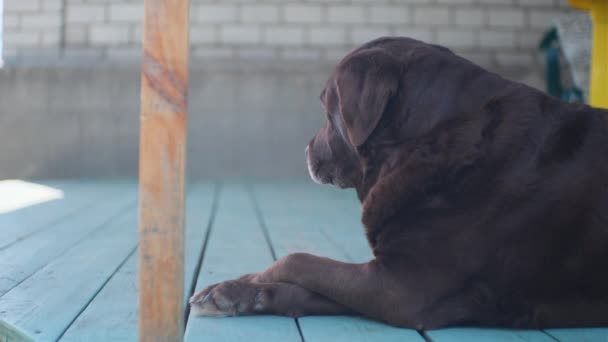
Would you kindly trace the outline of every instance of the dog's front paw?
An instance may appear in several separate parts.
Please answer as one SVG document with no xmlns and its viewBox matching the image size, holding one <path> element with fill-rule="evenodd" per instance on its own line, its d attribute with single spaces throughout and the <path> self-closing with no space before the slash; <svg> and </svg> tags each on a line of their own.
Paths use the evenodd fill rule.
<svg viewBox="0 0 608 342">
<path fill-rule="evenodd" d="M 264 287 L 247 282 L 236 280 L 224 282 L 210 286 L 191 297 L 190 301 L 192 313 L 197 316 L 221 317 L 228 316 L 249 315 L 262 313 L 266 309 L 266 305 L 268 296 Z"/>
</svg>

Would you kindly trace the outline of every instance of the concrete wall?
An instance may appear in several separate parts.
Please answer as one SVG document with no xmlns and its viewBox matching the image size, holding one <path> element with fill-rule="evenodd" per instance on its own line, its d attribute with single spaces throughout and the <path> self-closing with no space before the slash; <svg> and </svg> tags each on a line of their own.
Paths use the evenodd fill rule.
<svg viewBox="0 0 608 342">
<path fill-rule="evenodd" d="M 514 79 L 542 87 L 540 60 L 536 45 L 552 18 L 568 9 L 564 0 L 191 0 L 192 24 L 191 28 L 192 56 L 188 149 L 188 173 L 190 177 L 306 177 L 303 148 L 322 123 L 319 93 L 333 65 L 353 46 L 385 34 L 406 35 L 445 45 L 480 64 Z M 0 177 L 128 177 L 137 175 L 139 83 L 139 65 L 142 0 L 4 0 L 4 53 L 7 64 L 0 72 Z"/>
<path fill-rule="evenodd" d="M 495 67 L 528 66 L 534 63 L 536 47 L 541 36 L 555 16 L 569 9 L 566 0 L 282 0 L 191 0 L 191 37 L 194 58 L 261 60 L 278 59 L 334 62 L 353 46 L 382 35 L 404 35 L 448 46 L 485 66 Z M 5 56 L 8 60 L 53 57 L 111 59 L 136 59 L 140 52 L 143 0 L 5 0 Z"/>
<path fill-rule="evenodd" d="M 137 175 L 139 119 L 139 66 L 135 64 L 97 63 L 55 64 L 18 64 L 0 70 L 0 178 L 45 177 L 131 177 Z M 324 119 L 318 97 L 332 67 L 315 63 L 202 63 L 194 61 L 191 66 L 190 81 L 188 131 L 188 175 L 192 178 L 215 177 L 296 178 L 308 177 L 304 159 L 304 147 L 321 125 Z M 512 78 L 542 88 L 542 79 L 529 73 L 511 71 L 507 75 Z"/>
<path fill-rule="evenodd" d="M 104 64 L 62 66 L 54 65 L 16 66 L 0 71 L 0 178 L 25 177 L 126 177 L 136 176 L 139 121 L 139 68 L 135 65 Z M 323 117 L 318 97 L 329 70 L 315 65 L 287 65 L 279 68 L 275 65 L 193 64 L 191 78 L 188 142 L 188 173 L 190 177 L 254 177 L 258 178 L 285 177 L 305 177 L 307 173 L 304 161 L 304 147 L 322 123 Z"/>
</svg>

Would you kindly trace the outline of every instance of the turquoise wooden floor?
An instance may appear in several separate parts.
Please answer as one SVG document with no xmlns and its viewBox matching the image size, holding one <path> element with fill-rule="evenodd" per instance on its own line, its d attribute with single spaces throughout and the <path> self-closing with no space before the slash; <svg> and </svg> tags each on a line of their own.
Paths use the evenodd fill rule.
<svg viewBox="0 0 608 342">
<path fill-rule="evenodd" d="M 136 184 L 127 182 L 38 182 L 63 191 L 63 198 L 0 213 L 0 319 L 19 328 L 39 341 L 135 341 L 137 334 L 137 275 Z M 186 294 L 191 293 L 193 284 L 198 289 L 215 282 L 262 270 L 276 258 L 292 252 L 303 251 L 351 262 L 364 262 L 371 256 L 359 222 L 359 209 L 354 193 L 306 183 L 283 183 L 227 184 L 202 183 L 188 185 L 186 267 Z M 186 330 L 186 341 L 519 341 L 608 341 L 608 329 L 577 329 L 538 331 L 520 331 L 465 328 L 420 332 L 396 328 L 357 317 L 307 317 L 297 320 L 281 317 L 258 316 L 230 318 L 205 318 L 189 317 Z M 0 192 L 0 204 L 14 197 L 16 193 Z M 6 332 L 0 331 L 0 341 L 6 341 Z"/>
</svg>

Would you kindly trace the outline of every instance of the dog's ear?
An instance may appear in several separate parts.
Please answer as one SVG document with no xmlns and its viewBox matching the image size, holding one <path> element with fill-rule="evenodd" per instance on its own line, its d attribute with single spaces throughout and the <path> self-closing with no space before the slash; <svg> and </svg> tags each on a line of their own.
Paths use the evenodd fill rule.
<svg viewBox="0 0 608 342">
<path fill-rule="evenodd" d="M 339 104 L 339 109 L 346 125 L 348 138 L 353 145 L 358 147 L 365 143 L 379 122 L 391 98 L 398 90 L 402 67 L 400 62 L 394 57 L 379 49 L 368 49 L 351 55 L 341 62 L 337 69 L 335 80 Z"/>
</svg>

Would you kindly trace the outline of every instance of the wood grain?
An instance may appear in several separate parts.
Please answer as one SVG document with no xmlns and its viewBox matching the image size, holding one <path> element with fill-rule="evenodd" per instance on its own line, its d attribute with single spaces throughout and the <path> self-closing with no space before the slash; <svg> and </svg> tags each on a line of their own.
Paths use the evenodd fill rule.
<svg viewBox="0 0 608 342">
<path fill-rule="evenodd" d="M 9 291 L 50 262 L 94 232 L 101 229 L 109 223 L 118 215 L 126 211 L 135 209 L 135 188 L 125 186 L 122 190 L 117 192 L 111 201 L 102 201 L 97 205 L 90 207 L 39 232 L 21 240 L 7 248 L 0 250 L 0 297 Z M 0 307 L 1 313 L 4 308 Z"/>
<path fill-rule="evenodd" d="M 263 231 L 256 218 L 255 210 L 244 186 L 232 183 L 223 185 L 220 194 L 217 212 L 203 259 L 202 266 L 196 286 L 197 291 L 216 282 L 233 279 L 247 273 L 263 271 L 274 261 L 270 249 L 266 243 Z M 246 316 L 221 318 L 209 317 L 197 317 L 191 314 L 186 331 L 185 341 L 229 341 L 266 342 L 270 341 L 293 342 L 301 342 L 296 324 L 292 318 L 275 316 Z"/>
<path fill-rule="evenodd" d="M 287 186 L 283 184 L 256 184 L 253 188 L 254 197 L 257 203 L 264 222 L 278 258 L 294 252 L 306 252 L 346 262 L 367 262 L 373 257 L 364 235 L 360 220 L 360 206 L 353 191 L 342 191 L 309 183 L 299 185 L 291 184 Z M 424 342 L 423 338 L 414 330 L 402 329 L 360 317 L 348 316 L 309 316 L 300 318 L 299 322 L 304 340 L 308 342 L 325 341 L 331 336 L 331 341 L 341 342 L 374 341 L 397 341 Z"/>
<path fill-rule="evenodd" d="M 189 1 L 145 0 L 141 102 L 140 171 L 140 233 L 139 266 L 140 273 L 139 316 L 139 341 L 179 341 L 183 340 L 184 252 L 184 195 L 186 124 L 188 77 L 188 49 Z"/>
<path fill-rule="evenodd" d="M 63 192 L 63 198 L 45 202 L 0 215 L 0 227 L 2 227 L 2 234 L 0 234 L 0 251 L 5 249 L 12 245 L 44 230 L 52 227 L 63 221 L 69 220 L 73 216 L 86 211 L 87 208 L 97 205 L 102 201 L 115 200 L 112 196 L 115 194 L 117 189 L 124 188 L 126 184 L 107 183 L 102 186 L 94 183 L 60 182 L 45 183 L 39 183 L 39 184 L 47 185 Z"/>
<path fill-rule="evenodd" d="M 60 341 L 137 341 L 137 302 L 138 298 L 137 263 L 137 255 L 132 255 L 74 322 L 63 336 Z M 214 184 L 206 183 L 195 186 L 188 185 L 185 230 L 186 237 L 185 250 L 185 292 L 188 292 L 191 283 L 212 212 L 213 202 L 215 194 Z M 133 212 L 133 222 L 137 219 L 134 211 Z M 183 301 L 187 303 L 187 298 Z"/>
<path fill-rule="evenodd" d="M 0 320 L 5 320 L 31 336 L 37 341 L 56 341 L 63 333 L 114 273 L 120 265 L 134 249 L 137 243 L 137 232 L 133 228 L 136 219 L 135 208 L 133 204 L 130 209 L 90 234 L 55 259 L 49 262 L 0 298 Z M 78 228 L 78 222 L 74 220 L 74 228 Z M 39 258 L 44 261 L 44 255 Z M 108 217 L 112 214 L 107 212 Z"/>
</svg>

